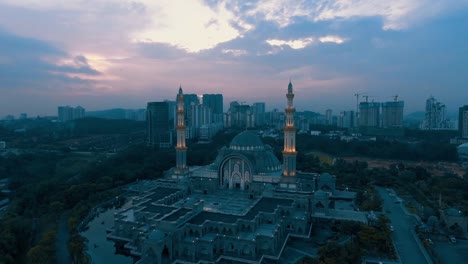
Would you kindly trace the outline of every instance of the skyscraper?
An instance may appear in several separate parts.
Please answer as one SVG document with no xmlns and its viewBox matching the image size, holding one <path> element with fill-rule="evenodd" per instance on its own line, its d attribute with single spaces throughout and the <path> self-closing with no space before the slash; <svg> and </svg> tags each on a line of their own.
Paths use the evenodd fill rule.
<svg viewBox="0 0 468 264">
<path fill-rule="evenodd" d="M 361 102 L 359 105 L 359 111 L 360 109 L 359 118 L 359 126 L 364 127 L 379 127 L 380 123 L 380 103 L 374 102 Z"/>
<path fill-rule="evenodd" d="M 173 102 L 163 101 L 165 102 L 149 102 L 147 105 L 147 112 L 148 134 L 148 144 L 152 146 L 157 146 L 160 148 L 168 148 L 173 145 L 173 125 L 174 123 Z"/>
<path fill-rule="evenodd" d="M 458 123 L 459 134 L 460 138 L 467 138 L 468 140 L 468 105 L 466 105 L 464 106 L 459 108 L 459 125 Z"/>
<path fill-rule="evenodd" d="M 203 100 L 202 98 L 203 105 L 211 109 L 213 117 L 213 123 L 223 123 L 223 95 L 221 94 L 203 94 Z"/>
<path fill-rule="evenodd" d="M 296 130 L 294 122 L 294 117 L 295 109 L 293 103 L 294 96 L 292 84 L 290 80 L 288 87 L 288 93 L 286 94 L 287 102 L 287 108 L 285 109 L 285 113 L 286 119 L 284 129 L 284 138 L 283 161 L 283 176 L 295 176 L 296 170 L 296 156 L 297 154 L 295 146 L 296 134 Z"/>
<path fill-rule="evenodd" d="M 325 113 L 326 119 L 327 121 L 327 125 L 332 125 L 333 121 L 332 123 L 332 111 L 331 109 L 327 109 Z"/>
<path fill-rule="evenodd" d="M 422 128 L 428 130 L 439 129 L 443 129 L 448 127 L 448 123 L 445 116 L 446 107 L 443 103 L 439 102 L 433 97 L 432 96 L 426 100 L 426 106 L 425 119 L 423 123 Z"/>
<path fill-rule="evenodd" d="M 236 101 L 234 101 L 230 103 L 230 107 L 227 113 L 226 114 L 225 127 L 236 127 L 241 128 L 254 127 L 255 125 L 255 117 L 252 110 L 250 106 L 248 105 L 243 104 L 244 102 L 240 103 Z"/>
<path fill-rule="evenodd" d="M 382 103 L 382 127 L 385 128 L 389 128 L 402 127 L 403 125 L 403 116 L 404 102 L 402 101 L 394 101 L 392 102 L 388 102 Z"/>
<path fill-rule="evenodd" d="M 257 102 L 252 105 L 252 111 L 254 116 L 255 122 L 255 126 L 263 126 L 265 123 L 265 103 L 263 102 Z"/>
<path fill-rule="evenodd" d="M 196 105 L 192 103 L 190 107 L 191 111 L 190 112 L 191 116 L 189 118 L 190 122 L 189 123 L 194 130 L 198 130 L 201 126 L 206 125 L 208 125 L 212 123 L 212 112 L 210 108 L 204 105 L 200 104 Z"/>
<path fill-rule="evenodd" d="M 347 128 L 351 128 L 355 127 L 355 119 L 356 115 L 355 115 L 354 111 L 345 111 L 341 112 L 339 117 L 338 124 L 339 127 Z"/>
</svg>

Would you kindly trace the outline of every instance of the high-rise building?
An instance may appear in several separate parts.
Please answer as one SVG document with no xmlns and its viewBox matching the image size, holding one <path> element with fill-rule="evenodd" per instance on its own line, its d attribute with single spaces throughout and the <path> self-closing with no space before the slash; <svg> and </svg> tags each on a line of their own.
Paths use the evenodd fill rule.
<svg viewBox="0 0 468 264">
<path fill-rule="evenodd" d="M 226 114 L 225 121 L 225 127 L 231 127 L 246 128 L 255 126 L 255 118 L 254 114 L 249 105 L 245 105 L 236 101 L 230 102 L 230 108 Z"/>
<path fill-rule="evenodd" d="M 58 109 L 58 120 L 61 122 L 66 122 L 73 119 L 73 108 L 69 106 L 59 106 Z"/>
<path fill-rule="evenodd" d="M 354 111 L 345 111 L 341 112 L 339 117 L 338 120 L 338 126 L 340 127 L 347 128 L 351 128 L 355 127 L 355 118 L 356 116 Z"/>
<path fill-rule="evenodd" d="M 422 125 L 422 129 L 430 130 L 439 129 L 443 129 L 448 128 L 448 121 L 446 118 L 446 107 L 443 103 L 439 102 L 433 97 L 432 96 L 426 100 L 425 117 L 424 121 Z"/>
<path fill-rule="evenodd" d="M 74 108 L 69 106 L 59 106 L 58 109 L 58 120 L 61 122 L 66 122 L 72 120 L 83 118 L 85 117 L 85 110 L 82 106 L 78 106 Z"/>
<path fill-rule="evenodd" d="M 85 116 L 85 109 L 83 108 L 84 107 L 78 106 L 74 108 L 73 113 L 73 119 L 77 119 L 84 118 Z"/>
<path fill-rule="evenodd" d="M 380 123 L 380 103 L 374 102 L 361 102 L 359 105 L 360 114 L 359 115 L 359 126 L 364 127 L 379 127 Z"/>
<path fill-rule="evenodd" d="M 198 137 L 200 127 L 204 126 L 202 125 L 207 125 L 212 124 L 212 112 L 210 108 L 204 105 L 200 104 L 197 105 L 193 103 L 190 107 L 190 112 L 191 116 L 189 117 L 189 121 L 190 127 L 194 130 L 195 134 L 196 135 L 193 136 Z"/>
<path fill-rule="evenodd" d="M 332 111 L 331 109 L 327 109 L 325 113 L 326 118 L 327 122 L 327 125 L 332 125 L 333 122 L 332 117 Z"/>
<path fill-rule="evenodd" d="M 466 105 L 464 106 L 459 108 L 459 122 L 458 126 L 459 132 L 459 137 L 468 139 L 468 105 Z"/>
<path fill-rule="evenodd" d="M 221 94 L 203 94 L 203 98 L 202 99 L 203 105 L 211 109 L 212 113 L 213 123 L 223 123 L 223 95 Z"/>
<path fill-rule="evenodd" d="M 163 101 L 165 102 L 149 102 L 147 105 L 147 112 L 148 134 L 148 144 L 152 146 L 157 146 L 160 148 L 170 148 L 173 144 L 173 139 L 174 117 L 174 102 Z"/>
<path fill-rule="evenodd" d="M 296 160 L 297 152 L 295 147 L 296 145 L 296 130 L 294 122 L 294 115 L 295 109 L 293 103 L 294 95 L 291 80 L 288 85 L 288 93 L 286 94 L 287 102 L 287 106 L 285 110 L 285 114 L 286 118 L 284 129 L 284 138 L 283 161 L 283 176 L 291 177 L 295 176 L 296 172 Z"/>
<path fill-rule="evenodd" d="M 391 128 L 402 127 L 403 125 L 403 116 L 404 102 L 402 101 L 394 101 L 392 102 L 388 102 L 382 103 L 382 127 L 385 128 Z"/>
<path fill-rule="evenodd" d="M 255 120 L 255 126 L 261 126 L 265 125 L 265 102 L 257 102 L 252 105 L 252 110 Z"/>
</svg>

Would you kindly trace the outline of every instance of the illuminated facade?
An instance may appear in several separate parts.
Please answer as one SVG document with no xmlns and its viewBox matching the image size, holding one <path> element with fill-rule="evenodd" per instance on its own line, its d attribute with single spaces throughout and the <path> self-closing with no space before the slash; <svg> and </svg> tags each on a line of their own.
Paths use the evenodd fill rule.
<svg viewBox="0 0 468 264">
<path fill-rule="evenodd" d="M 287 100 L 287 108 L 285 109 L 285 113 L 286 119 L 284 129 L 284 138 L 283 161 L 283 176 L 289 177 L 291 176 L 295 176 L 296 170 L 296 156 L 297 154 L 295 146 L 296 144 L 295 140 L 296 138 L 296 129 L 294 123 L 294 115 L 295 109 L 293 103 L 294 96 L 292 83 L 290 81 L 288 87 L 288 92 L 286 96 Z"/>
<path fill-rule="evenodd" d="M 177 98 L 177 124 L 176 128 L 177 134 L 176 157 L 176 163 L 175 174 L 179 176 L 184 175 L 188 173 L 188 168 L 186 162 L 187 151 L 186 142 L 186 130 L 184 114 L 184 98 L 182 89 L 180 86 Z"/>
</svg>

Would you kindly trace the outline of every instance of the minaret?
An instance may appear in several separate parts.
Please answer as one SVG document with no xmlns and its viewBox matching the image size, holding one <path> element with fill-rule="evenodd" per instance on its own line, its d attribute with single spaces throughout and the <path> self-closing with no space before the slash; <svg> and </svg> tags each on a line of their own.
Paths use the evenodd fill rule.
<svg viewBox="0 0 468 264">
<path fill-rule="evenodd" d="M 297 154 L 295 146 L 296 129 L 294 123 L 294 115 L 295 109 L 293 105 L 293 100 L 294 96 L 292 84 L 290 80 L 288 87 L 288 93 L 286 94 L 287 102 L 287 108 L 285 109 L 285 113 L 286 119 L 284 129 L 284 139 L 283 162 L 283 176 L 291 177 L 296 175 L 296 156 Z"/>
<path fill-rule="evenodd" d="M 177 124 L 176 128 L 177 134 L 176 157 L 176 163 L 175 174 L 180 175 L 186 174 L 188 172 L 188 168 L 186 164 L 187 151 L 186 142 L 185 137 L 186 139 L 186 128 L 184 120 L 184 101 L 182 88 L 180 86 L 177 98 Z"/>
</svg>

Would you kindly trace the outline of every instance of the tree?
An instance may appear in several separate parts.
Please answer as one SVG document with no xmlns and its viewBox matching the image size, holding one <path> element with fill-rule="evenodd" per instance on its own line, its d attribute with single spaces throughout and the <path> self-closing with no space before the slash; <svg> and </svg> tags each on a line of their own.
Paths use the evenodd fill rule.
<svg viewBox="0 0 468 264">
<path fill-rule="evenodd" d="M 82 237 L 77 233 L 74 233 L 70 238 L 68 245 L 69 252 L 72 259 L 72 264 L 78 264 L 83 263 L 84 252 L 85 246 L 85 239 Z"/>
</svg>

